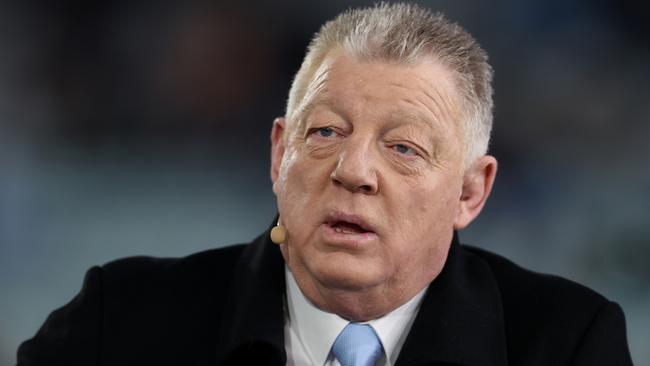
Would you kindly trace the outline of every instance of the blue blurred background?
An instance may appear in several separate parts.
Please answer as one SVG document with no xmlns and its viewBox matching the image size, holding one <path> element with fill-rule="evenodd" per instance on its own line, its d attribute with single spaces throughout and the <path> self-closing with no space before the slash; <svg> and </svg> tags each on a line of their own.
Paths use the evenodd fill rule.
<svg viewBox="0 0 650 366">
<path fill-rule="evenodd" d="M 322 23 L 348 7 L 372 4 L 365 1 L 211 2 L 190 0 L 173 4 L 164 1 L 155 5 L 123 0 L 97 2 L 77 0 L 49 2 L 28 0 L 0 5 L 0 337 L 0 365 L 13 365 L 18 344 L 34 334 L 51 310 L 66 303 L 79 290 L 83 274 L 92 265 L 131 255 L 180 256 L 204 249 L 252 239 L 270 223 L 276 211 L 268 174 L 270 126 L 273 118 L 282 114 L 291 79 L 298 67 L 309 39 Z M 442 0 L 422 2 L 464 25 L 487 50 L 496 71 L 496 116 L 492 152 L 501 162 L 495 191 L 482 216 L 460 236 L 464 240 L 501 253 L 531 269 L 559 274 L 592 287 L 623 306 L 627 317 L 629 343 L 636 365 L 650 365 L 650 203 L 650 23 L 640 1 L 514 0 L 478 1 Z"/>
</svg>

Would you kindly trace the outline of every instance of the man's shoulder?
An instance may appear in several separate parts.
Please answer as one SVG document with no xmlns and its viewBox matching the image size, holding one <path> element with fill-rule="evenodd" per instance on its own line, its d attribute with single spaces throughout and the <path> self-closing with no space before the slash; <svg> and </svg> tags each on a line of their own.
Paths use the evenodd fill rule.
<svg viewBox="0 0 650 366">
<path fill-rule="evenodd" d="M 624 317 L 620 306 L 585 286 L 558 276 L 535 272 L 524 268 L 501 256 L 479 248 L 463 246 L 463 251 L 466 256 L 484 263 L 488 266 L 493 276 L 501 301 L 504 323 L 504 329 L 508 342 L 509 358 L 519 364 L 526 364 L 540 354 L 549 354 L 555 361 L 548 364 L 558 363 L 563 357 L 570 358 L 576 351 L 589 350 L 585 354 L 601 355 L 605 360 L 618 354 L 596 350 L 593 345 L 609 337 L 616 345 L 616 349 L 624 355 L 626 349 Z"/>
<path fill-rule="evenodd" d="M 488 265 L 497 283 L 502 296 L 505 300 L 522 301 L 531 301 L 539 305 L 553 306 L 564 305 L 569 301 L 586 305 L 590 304 L 597 306 L 608 301 L 607 299 L 593 290 L 581 284 L 559 276 L 537 272 L 525 268 L 500 255 L 487 250 L 467 245 L 462 245 L 465 255 L 478 257 Z"/>
<path fill-rule="evenodd" d="M 112 261 L 102 266 L 92 267 L 86 275 L 81 291 L 71 302 L 52 313 L 36 336 L 22 344 L 17 361 L 21 365 L 43 364 L 45 359 L 54 359 L 62 361 L 54 364 L 90 364 L 101 354 L 116 364 L 181 363 L 190 350 L 199 350 L 203 354 L 196 354 L 197 358 L 211 359 L 214 354 L 206 352 L 217 343 L 217 331 L 220 327 L 224 301 L 235 284 L 231 277 L 247 245 L 240 244 L 206 251 L 180 258 L 130 257 Z M 178 337 L 177 334 L 192 335 Z"/>
<path fill-rule="evenodd" d="M 102 270 L 115 276 L 120 277 L 124 276 L 129 277 L 134 276 L 138 277 L 145 276 L 157 277 L 163 275 L 170 274 L 185 275 L 200 274 L 206 271 L 222 270 L 232 266 L 245 248 L 247 244 L 234 244 L 217 248 L 205 250 L 182 257 L 165 257 L 143 256 L 134 256 L 122 258 L 111 261 L 101 266 Z"/>
<path fill-rule="evenodd" d="M 186 312 L 191 310 L 206 314 L 211 307 L 214 311 L 219 309 L 221 301 L 233 287 L 233 273 L 247 244 L 236 244 L 225 247 L 203 251 L 183 257 L 173 258 L 166 258 L 143 256 L 129 257 L 115 260 L 101 266 L 92 268 L 87 275 L 87 283 L 98 287 L 105 302 L 105 310 L 114 313 L 146 314 L 153 308 L 162 313 Z"/>
</svg>

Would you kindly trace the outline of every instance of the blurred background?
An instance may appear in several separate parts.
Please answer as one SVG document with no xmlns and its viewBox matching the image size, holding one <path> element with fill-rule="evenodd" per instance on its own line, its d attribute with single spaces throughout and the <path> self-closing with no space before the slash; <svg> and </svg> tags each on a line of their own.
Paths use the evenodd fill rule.
<svg viewBox="0 0 650 366">
<path fill-rule="evenodd" d="M 309 39 L 322 23 L 350 6 L 370 5 L 368 1 L 207 2 L 191 0 L 153 4 L 121 0 L 101 1 L 62 0 L 54 2 L 27 0 L 0 4 L 0 365 L 13 365 L 18 344 L 33 335 L 51 311 L 67 302 L 78 292 L 86 268 L 129 255 L 182 256 L 196 251 L 249 240 L 265 229 L 276 213 L 269 177 L 269 133 L 273 118 L 282 114 L 291 78 L 299 66 Z M 589 286 L 622 305 L 627 317 L 628 335 L 635 365 L 650 365 L 650 206 L 650 23 L 640 2 L 621 0 L 581 1 L 575 0 L 489 1 L 442 0 L 421 2 L 443 12 L 466 27 L 487 50 L 496 71 L 496 116 L 492 152 L 501 161 L 495 191 L 481 217 L 460 235 L 463 240 L 500 253 L 531 269 L 559 274 Z"/>
</svg>

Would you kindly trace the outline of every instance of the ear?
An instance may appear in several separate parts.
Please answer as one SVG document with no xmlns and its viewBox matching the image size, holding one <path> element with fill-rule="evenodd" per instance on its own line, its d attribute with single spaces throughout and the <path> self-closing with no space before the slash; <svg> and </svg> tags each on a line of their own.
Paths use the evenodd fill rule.
<svg viewBox="0 0 650 366">
<path fill-rule="evenodd" d="M 473 221 L 478 215 L 482 209 L 491 191 L 495 179 L 497 168 L 497 161 L 493 156 L 485 155 L 478 159 L 466 172 L 463 178 L 463 185 L 457 213 L 454 223 L 454 229 L 463 229 Z"/>
<path fill-rule="evenodd" d="M 286 130 L 286 121 L 284 117 L 279 117 L 274 120 L 271 135 L 272 150 L 271 155 L 271 178 L 273 183 L 275 183 L 279 176 L 279 172 L 285 149 L 284 145 L 285 141 L 284 134 Z"/>
</svg>

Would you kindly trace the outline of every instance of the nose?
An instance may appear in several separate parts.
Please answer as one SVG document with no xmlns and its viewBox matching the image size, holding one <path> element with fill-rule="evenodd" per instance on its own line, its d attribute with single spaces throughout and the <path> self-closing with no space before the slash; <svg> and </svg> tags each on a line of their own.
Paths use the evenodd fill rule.
<svg viewBox="0 0 650 366">
<path fill-rule="evenodd" d="M 373 195 L 378 192 L 378 180 L 376 166 L 376 159 L 371 148 L 371 143 L 367 142 L 355 141 L 351 139 L 347 141 L 341 148 L 338 158 L 337 164 L 330 176 L 331 180 L 336 186 L 340 186 L 353 193 L 360 193 Z"/>
</svg>

